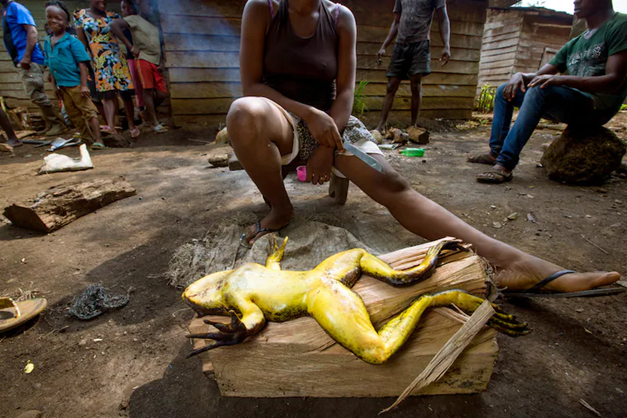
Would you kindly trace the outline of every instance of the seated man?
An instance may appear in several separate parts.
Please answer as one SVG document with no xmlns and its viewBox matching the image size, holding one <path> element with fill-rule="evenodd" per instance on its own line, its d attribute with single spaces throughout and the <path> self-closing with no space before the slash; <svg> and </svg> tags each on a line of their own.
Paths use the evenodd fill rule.
<svg viewBox="0 0 627 418">
<path fill-rule="evenodd" d="M 565 45 L 550 62 L 534 74 L 517 73 L 508 82 L 497 89 L 494 108 L 494 116 L 490 141 L 490 152 L 468 157 L 469 162 L 494 165 L 493 170 L 477 175 L 477 181 L 489 183 L 502 183 L 513 179 L 512 171 L 518 163 L 520 154 L 542 117 L 559 121 L 571 125 L 576 124 L 588 126 L 592 124 L 602 125 L 608 122 L 619 110 L 627 95 L 627 15 L 614 12 L 611 0 L 575 0 L 575 16 L 586 21 L 588 30 Z M 514 107 L 520 107 L 520 112 L 514 126 L 510 129 Z"/>
</svg>

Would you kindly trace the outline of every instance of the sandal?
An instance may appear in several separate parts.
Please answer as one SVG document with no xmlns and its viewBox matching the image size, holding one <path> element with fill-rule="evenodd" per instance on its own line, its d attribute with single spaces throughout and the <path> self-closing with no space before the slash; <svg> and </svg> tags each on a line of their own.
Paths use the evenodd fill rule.
<svg viewBox="0 0 627 418">
<path fill-rule="evenodd" d="M 152 130 L 157 133 L 164 133 L 168 132 L 168 129 L 164 126 L 161 124 L 155 125 L 157 126 L 152 127 Z"/>
<path fill-rule="evenodd" d="M 139 128 L 136 127 L 135 129 L 131 130 L 130 131 L 130 135 L 132 139 L 136 139 L 140 136 L 141 132 Z"/>
<path fill-rule="evenodd" d="M 26 323 L 41 313 L 47 307 L 47 301 L 43 298 L 38 298 L 17 302 L 10 298 L 6 297 L 2 297 L 0 300 L 0 333 L 8 331 Z"/>
<path fill-rule="evenodd" d="M 510 172 L 509 174 L 497 169 L 479 174 L 477 176 L 477 181 L 483 183 L 495 184 L 499 184 L 509 182 L 513 179 L 513 173 Z"/>
<path fill-rule="evenodd" d="M 246 232 L 243 232 L 240 237 L 240 245 L 248 249 L 252 249 L 253 245 L 249 244 L 251 240 L 256 240 L 260 234 L 264 233 L 264 235 L 268 233 L 278 232 L 288 226 L 289 222 L 282 227 L 277 229 L 265 228 L 261 228 L 261 221 L 257 221 L 255 225 L 256 229 L 252 236 L 247 237 Z"/>
<path fill-rule="evenodd" d="M 468 156 L 467 157 L 467 162 L 481 164 L 494 165 L 497 159 L 493 157 L 491 153 L 482 153 L 480 154 L 476 154 Z"/>
<path fill-rule="evenodd" d="M 91 145 L 90 150 L 95 151 L 99 150 L 103 150 L 106 149 L 105 145 L 101 143 L 96 142 Z"/>
<path fill-rule="evenodd" d="M 529 289 L 521 291 L 512 291 L 506 290 L 502 291 L 502 294 L 509 297 L 523 297 L 527 298 L 536 297 L 566 298 L 579 297 L 604 296 L 618 294 L 627 291 L 627 289 L 620 287 L 601 288 L 583 291 L 573 292 L 557 292 L 545 289 L 546 285 L 559 278 L 567 274 L 577 273 L 572 270 L 563 270 L 552 274 Z"/>
</svg>

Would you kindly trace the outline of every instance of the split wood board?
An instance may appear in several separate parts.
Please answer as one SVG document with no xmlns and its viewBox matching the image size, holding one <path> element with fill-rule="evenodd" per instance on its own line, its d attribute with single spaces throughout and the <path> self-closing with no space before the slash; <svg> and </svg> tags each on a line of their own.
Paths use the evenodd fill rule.
<svg viewBox="0 0 627 418">
<path fill-rule="evenodd" d="M 122 177 L 106 179 L 54 187 L 25 202 L 14 204 L 5 208 L 4 215 L 16 226 L 34 230 L 46 233 L 50 233 L 57 230 L 79 218 L 104 207 L 114 202 L 136 194 L 136 190 Z"/>
<path fill-rule="evenodd" d="M 451 337 L 460 329 L 461 323 L 452 319 L 450 310 L 440 308 L 429 312 L 404 346 L 385 365 L 371 365 L 358 358 L 331 339 L 312 318 L 302 318 L 282 323 L 270 323 L 257 335 L 236 346 L 222 347 L 200 355 L 205 375 L 214 376 L 224 397 L 388 397 L 400 395 Z M 409 287 L 398 288 L 387 285 L 364 275 L 353 288 L 364 300 L 376 329 L 410 304 L 417 295 L 453 289 L 461 289 L 481 296 L 485 295 L 487 277 L 483 261 L 471 253 L 448 253 L 435 273 L 430 279 Z M 411 395 L 468 394 L 486 390 L 498 352 L 495 330 L 484 328 L 461 355 L 442 379 Z M 426 249 L 435 244 L 431 243 L 380 256 L 397 269 L 409 269 L 422 261 Z M 189 326 L 190 333 L 206 333 L 208 328 L 201 318 L 195 318 Z M 206 345 L 204 340 L 194 340 L 194 349 Z M 223 317 L 212 317 L 213 320 L 228 321 Z"/>
</svg>

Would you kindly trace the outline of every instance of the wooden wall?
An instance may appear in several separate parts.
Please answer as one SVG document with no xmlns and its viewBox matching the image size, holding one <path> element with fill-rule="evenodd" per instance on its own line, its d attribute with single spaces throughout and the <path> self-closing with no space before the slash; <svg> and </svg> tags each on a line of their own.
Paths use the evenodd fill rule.
<svg viewBox="0 0 627 418">
<path fill-rule="evenodd" d="M 179 123 L 196 122 L 213 124 L 222 123 L 232 101 L 242 94 L 239 79 L 239 37 L 244 0 L 179 0 L 173 3 L 168 0 L 158 0 L 166 53 L 166 64 L 169 70 L 173 114 Z M 435 21 L 432 32 L 432 74 L 425 79 L 423 110 L 422 116 L 434 118 L 467 118 L 471 116 L 477 80 L 487 0 L 448 0 L 452 29 L 451 41 L 453 60 L 445 67 L 441 68 L 437 60 L 441 54 L 442 44 Z M 376 119 L 380 110 L 387 82 L 385 74 L 393 48 L 389 47 L 382 66 L 377 65 L 377 53 L 386 36 L 392 21 L 394 0 L 343 0 L 342 3 L 352 9 L 358 24 L 357 81 L 369 81 L 365 93 L 370 115 L 367 119 Z M 398 92 L 391 120 L 409 121 L 410 93 L 408 84 L 404 83 Z"/>
<path fill-rule="evenodd" d="M 38 107 L 32 104 L 26 95 L 19 77 L 15 68 L 4 46 L 3 40 L 0 40 L 0 96 L 4 97 L 7 104 L 11 107 L 23 106 L 33 110 L 37 111 Z M 45 4 L 47 0 L 21 0 L 18 2 L 27 7 L 32 14 L 37 26 L 40 42 L 40 47 L 43 47 L 43 40 L 46 36 L 45 29 Z M 75 9 L 88 7 L 90 2 L 86 0 L 70 0 L 65 2 L 72 14 Z M 51 85 L 46 82 L 46 89 L 51 100 L 56 104 L 56 99 Z M 119 5 L 120 1 L 108 1 L 110 9 L 119 11 Z"/>
<path fill-rule="evenodd" d="M 514 9 L 489 9 L 484 33 L 479 76 L 479 87 L 486 84 L 497 86 L 507 81 L 515 72 L 534 72 L 538 70 L 543 62 L 543 58 L 548 58 L 545 54 L 558 50 L 568 41 L 572 23 L 572 16 L 562 13 L 512 8 Z"/>
</svg>

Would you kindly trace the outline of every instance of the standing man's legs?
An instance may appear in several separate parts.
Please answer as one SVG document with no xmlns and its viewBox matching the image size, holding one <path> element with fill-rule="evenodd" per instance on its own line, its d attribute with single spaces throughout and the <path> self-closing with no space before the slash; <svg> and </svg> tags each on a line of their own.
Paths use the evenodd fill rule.
<svg viewBox="0 0 627 418">
<path fill-rule="evenodd" d="M 29 97 L 31 101 L 41 109 L 42 115 L 46 125 L 46 136 L 55 136 L 60 134 L 66 129 L 65 125 L 58 116 L 51 101 L 45 93 L 43 75 L 44 77 L 44 66 L 33 62 L 28 70 L 20 68 L 18 70 L 26 93 Z"/>
<path fill-rule="evenodd" d="M 389 113 L 392 108 L 395 96 L 402 80 L 399 76 L 393 76 L 388 78 L 388 82 L 386 91 L 386 95 L 384 99 L 382 108 L 381 119 L 377 128 L 375 129 L 385 135 L 388 117 Z"/>
<path fill-rule="evenodd" d="M 421 74 L 416 74 L 410 78 L 412 99 L 411 106 L 411 126 L 417 126 L 418 118 L 421 105 L 422 96 L 422 92 L 421 88 L 423 75 Z"/>
<path fill-rule="evenodd" d="M 0 106 L 0 126 L 7 136 L 7 140 L 6 144 L 13 148 L 23 145 L 21 141 L 17 137 L 14 131 L 10 120 L 2 108 Z"/>
</svg>

